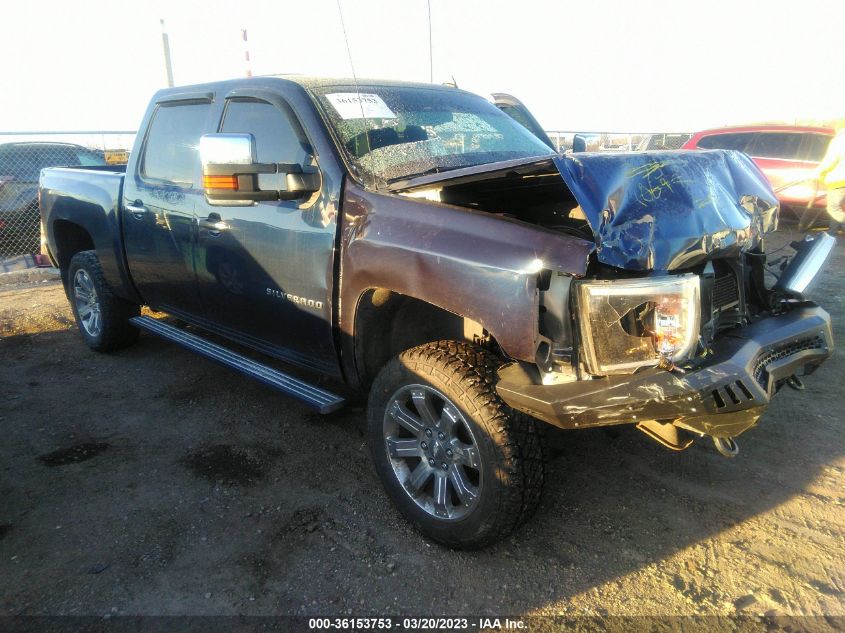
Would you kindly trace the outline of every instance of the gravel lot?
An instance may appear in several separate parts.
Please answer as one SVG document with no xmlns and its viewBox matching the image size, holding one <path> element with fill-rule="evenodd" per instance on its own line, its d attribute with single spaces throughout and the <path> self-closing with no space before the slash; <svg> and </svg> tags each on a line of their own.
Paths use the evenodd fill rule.
<svg viewBox="0 0 845 633">
<path fill-rule="evenodd" d="M 721 457 L 704 440 L 682 454 L 673 454 L 630 428 L 612 436 L 602 431 L 554 432 L 551 471 L 543 505 L 534 520 L 506 542 L 479 553 L 456 553 L 428 543 L 407 526 L 382 493 L 364 447 L 364 414 L 353 408 L 324 417 L 233 372 L 146 334 L 135 347 L 106 357 L 83 347 L 59 282 L 0 285 L 0 614 L 334 614 L 593 614 L 845 614 L 845 411 L 841 352 L 806 382 L 806 391 L 783 390 L 758 426 L 740 438 L 741 454 L 733 461 Z M 839 246 L 814 294 L 834 316 L 837 337 L 845 341 L 845 244 Z"/>
</svg>

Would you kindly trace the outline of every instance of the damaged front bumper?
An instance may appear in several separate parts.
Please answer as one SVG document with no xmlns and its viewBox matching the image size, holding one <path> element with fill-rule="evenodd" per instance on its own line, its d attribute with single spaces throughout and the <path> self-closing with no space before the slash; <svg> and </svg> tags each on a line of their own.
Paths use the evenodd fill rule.
<svg viewBox="0 0 845 633">
<path fill-rule="evenodd" d="M 498 393 L 508 405 L 560 428 L 580 428 L 656 421 L 719 438 L 735 437 L 755 424 L 774 394 L 789 377 L 798 373 L 808 374 L 831 355 L 834 346 L 828 312 L 813 304 L 805 303 L 787 313 L 763 319 L 746 327 L 725 333 L 718 339 L 704 362 L 682 375 L 657 368 L 646 369 L 631 375 L 623 375 L 551 385 L 535 384 L 529 373 L 516 363 L 504 366 L 499 372 Z"/>
</svg>

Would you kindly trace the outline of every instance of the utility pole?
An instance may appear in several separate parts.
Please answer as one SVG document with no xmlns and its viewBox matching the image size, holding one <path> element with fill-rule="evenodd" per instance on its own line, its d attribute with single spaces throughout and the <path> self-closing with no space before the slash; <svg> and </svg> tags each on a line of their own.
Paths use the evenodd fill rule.
<svg viewBox="0 0 845 633">
<path fill-rule="evenodd" d="M 162 32 L 162 39 L 164 55 L 164 59 L 166 68 L 167 82 L 168 87 L 173 87 L 174 84 L 173 77 L 170 51 L 168 34 L 166 30 L 164 19 L 160 19 L 160 21 Z"/>
<path fill-rule="evenodd" d="M 247 29 L 241 29 L 243 44 L 245 64 L 245 71 L 246 77 L 252 77 L 252 71 L 250 57 L 248 40 Z"/>
<path fill-rule="evenodd" d="M 429 45 L 430 79 L 430 83 L 433 83 L 433 60 L 432 37 L 431 12 L 431 0 L 427 0 L 428 16 Z"/>
</svg>

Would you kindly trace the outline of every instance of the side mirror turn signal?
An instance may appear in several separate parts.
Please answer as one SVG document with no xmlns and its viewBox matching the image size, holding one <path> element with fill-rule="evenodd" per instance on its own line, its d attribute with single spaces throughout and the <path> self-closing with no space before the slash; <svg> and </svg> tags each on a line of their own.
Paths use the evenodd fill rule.
<svg viewBox="0 0 845 633">
<path fill-rule="evenodd" d="M 251 134 L 221 134 L 202 135 L 199 150 L 202 167 L 203 186 L 208 202 L 213 205 L 228 205 L 249 204 L 258 201 L 295 200 L 307 197 L 319 190 L 319 174 L 316 170 L 308 171 L 301 165 L 293 163 L 259 163 L 255 161 L 255 141 Z M 261 190 L 258 183 L 260 174 L 285 174 L 285 186 L 284 190 Z"/>
</svg>

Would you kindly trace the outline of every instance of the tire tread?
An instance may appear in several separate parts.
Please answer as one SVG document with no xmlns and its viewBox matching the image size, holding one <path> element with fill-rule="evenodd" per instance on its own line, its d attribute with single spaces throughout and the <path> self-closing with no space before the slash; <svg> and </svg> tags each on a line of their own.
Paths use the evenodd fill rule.
<svg viewBox="0 0 845 633">
<path fill-rule="evenodd" d="M 140 306 L 115 296 L 107 282 L 95 250 L 77 252 L 71 259 L 68 269 L 68 280 L 67 293 L 80 331 L 89 347 L 97 352 L 111 352 L 131 345 L 138 339 L 139 330 L 129 323 L 129 318 L 140 315 Z M 92 279 L 99 298 L 103 327 L 99 340 L 95 340 L 84 331 L 77 314 L 73 297 L 73 280 L 76 270 L 84 268 Z"/>
<path fill-rule="evenodd" d="M 441 340 L 406 350 L 384 368 L 374 384 L 374 390 L 396 378 L 403 365 L 412 371 L 422 374 L 438 373 L 440 379 L 453 389 L 463 392 L 463 402 L 470 401 L 477 411 L 473 412 L 484 423 L 490 438 L 498 448 L 501 459 L 497 466 L 502 483 L 496 511 L 490 514 L 486 524 L 471 541 L 456 541 L 443 543 L 449 546 L 465 549 L 477 549 L 504 539 L 534 514 L 541 501 L 546 472 L 547 452 L 544 434 L 540 423 L 528 416 L 510 408 L 496 393 L 497 370 L 501 364 L 501 360 L 488 351 L 473 344 L 450 340 Z"/>
</svg>

